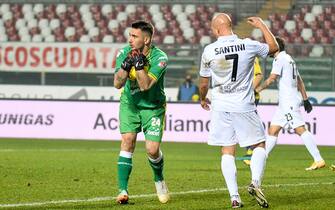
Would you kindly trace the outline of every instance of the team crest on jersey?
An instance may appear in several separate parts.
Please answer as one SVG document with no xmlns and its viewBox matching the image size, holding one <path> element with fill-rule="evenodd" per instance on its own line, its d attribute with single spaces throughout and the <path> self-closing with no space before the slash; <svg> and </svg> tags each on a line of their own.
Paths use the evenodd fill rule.
<svg viewBox="0 0 335 210">
<path fill-rule="evenodd" d="M 161 61 L 158 65 L 159 67 L 163 68 L 167 65 L 165 61 Z"/>
</svg>

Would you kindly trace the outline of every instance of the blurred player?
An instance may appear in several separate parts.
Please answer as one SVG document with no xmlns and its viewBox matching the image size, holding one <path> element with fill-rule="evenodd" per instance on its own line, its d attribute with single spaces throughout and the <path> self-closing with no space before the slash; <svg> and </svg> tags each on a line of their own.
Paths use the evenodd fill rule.
<svg viewBox="0 0 335 210">
<path fill-rule="evenodd" d="M 261 67 L 259 63 L 259 60 L 256 56 L 254 64 L 254 71 L 253 86 L 254 90 L 261 84 L 263 77 L 262 71 Z M 253 150 L 254 149 L 250 146 L 246 147 L 246 153 L 243 158 L 242 157 L 244 163 L 249 166 L 250 166 L 250 162 Z M 255 95 L 255 105 L 257 106 L 259 102 L 260 98 L 260 94 L 255 91 L 254 93 Z"/>
<path fill-rule="evenodd" d="M 313 158 L 314 160 L 313 164 L 305 170 L 315 170 L 325 166 L 325 162 L 322 158 L 312 135 L 309 131 L 305 129 L 305 122 L 299 109 L 301 102 L 300 92 L 301 93 L 303 100 L 305 111 L 309 114 L 312 110 L 312 106 L 308 99 L 303 81 L 298 72 L 295 62 L 290 55 L 285 52 L 285 45 L 283 39 L 277 37 L 276 39 L 279 45 L 279 51 L 274 54 L 274 59 L 271 74 L 268 79 L 257 88 L 256 89 L 256 93 L 266 88 L 278 79 L 279 99 L 279 105 L 268 130 L 269 135 L 266 142 L 266 151 L 268 155 L 276 144 L 279 132 L 282 128 L 293 129 L 302 139 L 307 149 Z"/>
<path fill-rule="evenodd" d="M 208 144 L 215 146 L 221 146 L 222 155 L 221 164 L 222 173 L 225 179 L 230 195 L 233 208 L 238 208 L 243 206 L 238 190 L 236 173 L 235 156 L 236 144 L 239 143 L 241 147 L 253 146 L 255 148 L 252 156 L 250 165 L 252 177 L 251 183 L 248 188 L 249 193 L 254 196 L 260 206 L 264 207 L 268 207 L 268 203 L 260 187 L 266 161 L 265 142 L 266 138 L 262 123 L 256 112 L 254 90 L 252 86 L 254 61 L 256 56 L 264 57 L 277 51 L 278 47 L 275 38 L 268 28 L 260 18 L 256 17 L 252 17 L 248 18 L 248 23 L 255 27 L 260 29 L 263 33 L 267 44 L 262 43 L 248 39 L 240 39 L 233 33 L 231 19 L 227 14 L 221 13 L 213 17 L 211 25 L 213 34 L 217 37 L 217 41 L 205 47 L 201 61 L 199 89 L 201 106 L 206 110 L 211 110 L 211 120 Z M 206 98 L 210 77 L 212 80 L 212 98 L 211 109 L 209 105 L 210 101 Z"/>
<path fill-rule="evenodd" d="M 143 129 L 146 141 L 145 144 L 149 162 L 154 174 L 154 178 L 157 195 L 160 202 L 164 203 L 168 202 L 169 198 L 168 190 L 163 175 L 163 154 L 160 147 L 163 131 L 165 113 L 166 101 L 164 90 L 164 78 L 168 59 L 166 54 L 158 48 L 151 44 L 154 31 L 153 27 L 150 23 L 142 21 L 137 21 L 132 24 L 129 36 L 129 44 L 120 51 L 117 58 L 114 86 L 119 89 L 124 87 L 120 100 L 120 108 L 119 112 L 120 126 L 120 131 L 122 135 L 121 145 L 121 149 L 118 161 L 118 172 L 119 194 L 116 201 L 122 204 L 128 203 L 128 181 L 132 168 L 132 158 L 136 143 L 137 134 Z"/>
</svg>

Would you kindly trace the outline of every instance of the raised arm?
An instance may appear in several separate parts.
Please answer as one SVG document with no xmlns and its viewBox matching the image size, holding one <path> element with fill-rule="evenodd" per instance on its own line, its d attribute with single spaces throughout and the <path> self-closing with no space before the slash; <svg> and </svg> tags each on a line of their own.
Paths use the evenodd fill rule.
<svg viewBox="0 0 335 210">
<path fill-rule="evenodd" d="M 133 64 L 132 58 L 128 57 L 127 56 L 121 64 L 121 68 L 115 73 L 114 78 L 114 87 L 118 89 L 122 88 L 125 84 L 127 80 L 128 76 Z"/>
<path fill-rule="evenodd" d="M 266 42 L 268 44 L 269 48 L 269 52 L 268 54 L 270 55 L 276 52 L 279 48 L 278 49 L 278 44 L 274 36 L 267 26 L 260 17 L 249 17 L 248 19 L 248 23 L 255 27 L 260 29 L 262 32 Z"/>
</svg>

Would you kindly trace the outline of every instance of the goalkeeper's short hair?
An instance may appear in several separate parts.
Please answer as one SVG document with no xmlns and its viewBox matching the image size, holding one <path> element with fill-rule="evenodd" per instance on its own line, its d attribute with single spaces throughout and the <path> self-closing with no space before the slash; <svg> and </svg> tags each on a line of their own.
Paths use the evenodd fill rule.
<svg viewBox="0 0 335 210">
<path fill-rule="evenodd" d="M 133 22 L 131 26 L 132 28 L 139 29 L 144 32 L 148 33 L 149 36 L 152 37 L 154 33 L 154 28 L 152 24 L 148 22 L 141 20 L 139 21 Z"/>
</svg>

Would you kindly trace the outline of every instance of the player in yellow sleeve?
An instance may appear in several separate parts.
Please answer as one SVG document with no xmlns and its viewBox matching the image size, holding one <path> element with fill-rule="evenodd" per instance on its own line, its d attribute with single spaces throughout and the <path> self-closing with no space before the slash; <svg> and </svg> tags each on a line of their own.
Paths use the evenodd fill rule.
<svg viewBox="0 0 335 210">
<path fill-rule="evenodd" d="M 254 75 L 253 86 L 254 90 L 260 85 L 263 78 L 262 70 L 260 65 L 259 63 L 259 59 L 256 57 L 254 64 Z M 242 158 L 244 163 L 247 165 L 250 165 L 250 162 L 253 151 L 253 148 L 249 147 L 246 147 L 246 155 Z M 260 98 L 260 94 L 255 92 L 255 105 L 257 106 L 259 102 Z"/>
<path fill-rule="evenodd" d="M 260 85 L 263 78 L 262 70 L 259 63 L 259 59 L 256 57 L 254 65 L 254 73 L 253 88 L 255 89 Z M 260 98 L 260 94 L 255 92 L 255 105 L 257 106 L 259 102 Z"/>
</svg>

